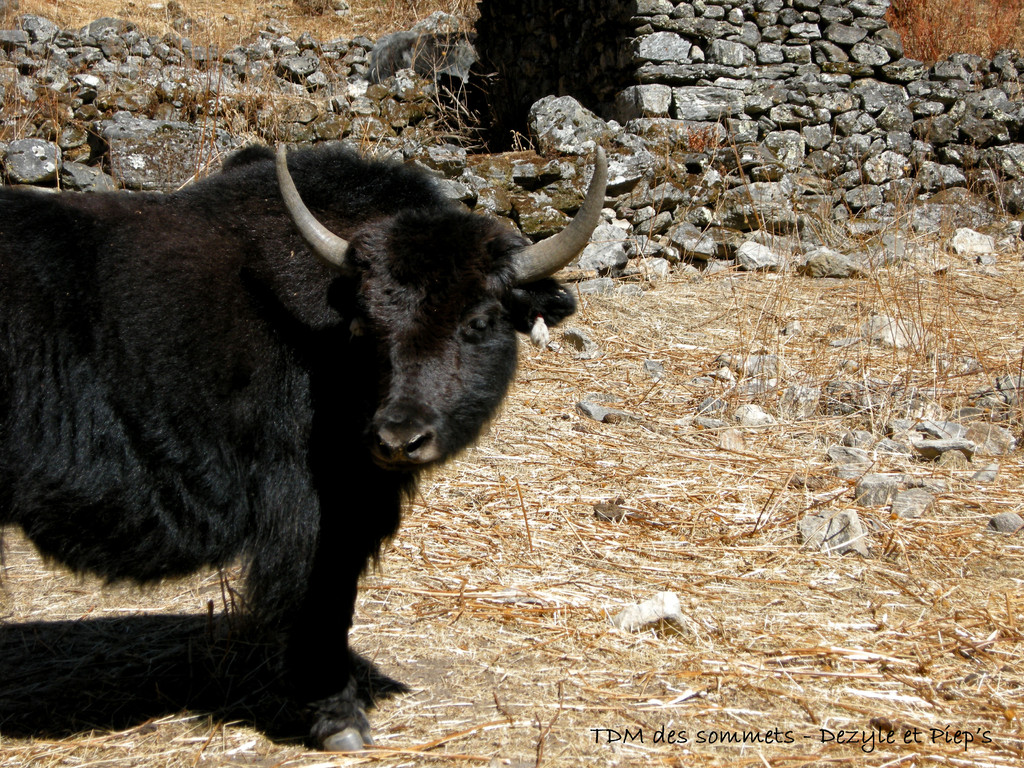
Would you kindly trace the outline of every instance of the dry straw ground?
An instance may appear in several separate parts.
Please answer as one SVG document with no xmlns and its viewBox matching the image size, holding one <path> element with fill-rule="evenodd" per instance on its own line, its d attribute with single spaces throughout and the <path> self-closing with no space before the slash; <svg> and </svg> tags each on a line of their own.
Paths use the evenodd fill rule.
<svg viewBox="0 0 1024 768">
<path fill-rule="evenodd" d="M 166 766 L 485 765 L 526 765 L 901 766 L 1017 766 L 1024 758 L 1021 706 L 1024 692 L 1024 552 L 1021 537 L 986 532 L 989 515 L 1022 509 L 1020 452 L 1003 458 L 994 485 L 975 484 L 969 474 L 903 458 L 882 465 L 949 483 L 935 510 L 916 520 L 892 519 L 884 508 L 859 510 L 871 528 L 872 557 L 831 556 L 802 547 L 797 521 L 811 510 L 839 511 L 852 505 L 851 483 L 833 478 L 824 452 L 848 427 L 879 427 L 891 413 L 792 421 L 730 438 L 684 425 L 706 393 L 687 384 L 720 354 L 767 349 L 785 361 L 780 386 L 803 379 L 876 378 L 936 389 L 940 405 L 953 408 L 997 375 L 1020 371 L 1024 309 L 1020 253 L 1002 253 L 994 270 L 936 251 L 932 257 L 849 282 L 728 273 L 695 282 L 671 280 L 636 298 L 585 298 L 576 323 L 600 341 L 603 355 L 593 360 L 523 346 L 522 367 L 504 413 L 477 447 L 424 483 L 382 565 L 364 580 L 352 642 L 357 650 L 412 691 L 384 698 L 372 716 L 381 750 L 359 758 L 306 753 L 294 744 L 276 743 L 230 713 L 236 684 L 219 678 L 223 646 L 206 647 L 206 611 L 227 604 L 238 573 L 210 574 L 144 591 L 101 585 L 47 569 L 16 536 L 8 534 L 2 598 L 0 766 Z M 851 335 L 870 311 L 898 312 L 930 330 L 927 347 L 898 351 L 866 347 L 837 351 L 827 341 Z M 682 630 L 628 634 L 612 629 L 607 616 L 665 589 L 680 595 L 686 620 Z M 573 405 L 591 391 L 611 395 L 640 422 L 599 425 L 581 416 Z M 601 522 L 592 505 L 621 497 L 630 514 L 620 523 Z M 700 744 L 702 739 L 782 738 L 785 744 Z M 644 359 L 663 362 L 667 376 L 656 384 L 642 371 Z M 981 363 L 973 374 L 939 364 L 967 356 Z M 806 333 L 784 341 L 777 330 L 798 318 Z M 632 734 L 627 745 L 607 743 L 606 728 Z M 687 744 L 655 741 L 672 730 L 686 732 Z"/>
<path fill-rule="evenodd" d="M 884 409 L 846 417 L 820 417 L 737 434 L 697 430 L 688 421 L 708 391 L 690 384 L 722 353 L 772 352 L 783 362 L 778 384 L 876 379 L 929 389 L 945 410 L 961 405 L 998 375 L 1022 373 L 1024 287 L 1020 252 L 1006 250 L 992 269 L 950 255 L 939 240 L 920 243 L 928 255 L 854 281 L 723 273 L 694 282 L 676 277 L 634 298 L 584 298 L 575 323 L 600 342 L 602 355 L 589 360 L 523 346 L 521 369 L 505 410 L 478 446 L 424 482 L 382 564 L 362 585 L 352 645 L 382 672 L 408 685 L 410 692 L 383 697 L 371 715 L 380 750 L 358 757 L 313 754 L 251 726 L 274 720 L 273 698 L 244 718 L 231 621 L 208 618 L 207 611 L 231 614 L 238 572 L 211 573 L 145 590 L 103 585 L 47 568 L 16 533 L 7 532 L 0 602 L 0 766 L 254 766 L 401 765 L 1018 766 L 1024 762 L 1024 539 L 985 531 L 990 515 L 1023 509 L 1021 452 L 1003 457 L 995 484 L 975 483 L 970 473 L 907 459 L 885 459 L 878 466 L 948 483 L 935 509 L 917 520 L 892 519 L 885 508 L 858 510 L 871 529 L 871 557 L 825 555 L 802 546 L 796 524 L 808 511 L 837 511 L 853 506 L 851 482 L 835 479 L 824 450 L 851 427 L 879 430 L 894 413 Z M 928 329 L 927 342 L 907 350 L 829 347 L 830 340 L 853 335 L 872 311 L 897 314 Z M 683 628 L 629 634 L 612 629 L 607 616 L 666 589 L 681 596 Z M 574 403 L 593 392 L 608 394 L 639 420 L 601 425 L 578 414 Z M 596 519 L 592 505 L 621 497 L 629 515 L 617 524 Z M 667 375 L 656 383 L 643 372 L 644 360 L 660 361 Z M 785 338 L 778 330 L 798 318 L 805 333 Z M 1020 438 L 1022 413 L 1012 412 L 1006 425 Z M 630 733 L 625 745 L 600 728 Z"/>
</svg>

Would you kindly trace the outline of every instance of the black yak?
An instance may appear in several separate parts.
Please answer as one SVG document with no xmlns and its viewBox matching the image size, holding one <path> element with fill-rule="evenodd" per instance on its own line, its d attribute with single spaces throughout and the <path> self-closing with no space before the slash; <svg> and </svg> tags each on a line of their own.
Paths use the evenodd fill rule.
<svg viewBox="0 0 1024 768">
<path fill-rule="evenodd" d="M 516 331 L 528 332 L 538 318 L 553 326 L 575 310 L 573 297 L 550 276 L 581 250 L 600 216 L 607 166 L 600 148 L 587 198 L 573 222 L 554 238 L 532 245 L 510 229 L 445 199 L 424 172 L 398 164 L 367 161 L 336 147 L 292 153 L 252 147 L 227 160 L 223 172 L 173 194 L 49 193 L 5 187 L 0 196 L 0 523 L 18 524 L 43 554 L 74 569 L 114 580 L 151 581 L 241 559 L 246 563 L 245 606 L 254 626 L 270 636 L 284 636 L 283 670 L 295 703 L 311 712 L 310 740 L 320 748 L 351 749 L 372 741 L 356 691 L 347 644 L 359 575 L 399 524 L 400 508 L 421 470 L 444 461 L 471 443 L 495 412 L 515 372 Z"/>
</svg>

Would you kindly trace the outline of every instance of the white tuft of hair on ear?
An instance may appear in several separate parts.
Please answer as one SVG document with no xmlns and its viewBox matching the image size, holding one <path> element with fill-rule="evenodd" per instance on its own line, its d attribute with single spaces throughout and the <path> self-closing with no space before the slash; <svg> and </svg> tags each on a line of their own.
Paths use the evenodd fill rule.
<svg viewBox="0 0 1024 768">
<path fill-rule="evenodd" d="M 542 316 L 538 315 L 529 334 L 532 342 L 536 347 L 543 349 L 547 347 L 550 341 L 550 332 Z"/>
<path fill-rule="evenodd" d="M 364 336 L 366 330 L 366 322 L 361 318 L 357 317 L 352 320 L 349 327 L 350 333 L 352 338 Z"/>
</svg>

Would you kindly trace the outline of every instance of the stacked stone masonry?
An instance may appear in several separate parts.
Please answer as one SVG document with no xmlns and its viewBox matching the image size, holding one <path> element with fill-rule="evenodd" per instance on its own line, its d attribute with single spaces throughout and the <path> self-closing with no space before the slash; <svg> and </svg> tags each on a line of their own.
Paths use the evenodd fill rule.
<svg viewBox="0 0 1024 768">
<path fill-rule="evenodd" d="M 733 258 L 746 269 L 780 268 L 783 261 L 813 275 L 859 275 L 879 261 L 905 258 L 906 246 L 883 225 L 911 206 L 910 224 L 916 231 L 981 224 L 995 205 L 1014 214 L 1024 211 L 1024 111 L 1019 84 L 1024 58 L 1004 52 L 989 60 L 960 54 L 930 67 L 904 57 L 898 36 L 885 24 L 886 0 L 560 0 L 485 0 L 475 39 L 481 60 L 468 85 L 490 95 L 484 109 L 505 132 L 538 151 L 489 155 L 467 151 L 479 137 L 468 133 L 461 147 L 451 143 L 451 107 L 439 85 L 408 70 L 370 83 L 370 39 L 320 41 L 271 19 L 245 44 L 224 52 L 195 45 L 184 33 L 152 36 L 125 20 L 101 19 L 79 30 L 63 30 L 45 18 L 26 14 L 0 33 L 0 143 L 6 181 L 76 189 L 170 189 L 215 169 L 227 151 L 253 141 L 311 143 L 341 140 L 364 152 L 396 156 L 431 170 L 452 198 L 506 219 L 534 238 L 558 229 L 578 205 L 593 142 L 607 147 L 613 171 L 608 203 L 615 213 L 599 249 L 580 262 L 582 274 L 621 275 L 638 256 L 704 262 Z M 887 240 L 850 252 L 850 237 L 884 232 Z M 424 27 L 450 34 L 460 23 L 442 13 Z M 780 258 L 778 237 L 789 238 L 790 257 Z"/>
<path fill-rule="evenodd" d="M 960 54 L 930 66 L 904 56 L 900 38 L 884 20 L 889 0 L 697 0 L 675 3 L 665 0 L 575 0 L 551 3 L 534 0 L 489 0 L 481 6 L 479 46 L 496 74 L 492 98 L 496 118 L 517 130 L 531 102 L 547 94 L 572 95 L 603 118 L 616 120 L 629 133 L 673 132 L 685 136 L 714 137 L 719 145 L 760 145 L 772 154 L 777 164 L 758 163 L 750 152 L 752 171 L 772 177 L 802 167 L 844 191 L 840 202 L 854 212 L 882 204 L 967 185 L 991 195 L 1012 212 L 1024 210 L 1024 146 L 1020 145 L 1024 109 L 1019 85 L 1024 59 L 1016 52 L 1000 53 L 991 60 Z"/>
</svg>

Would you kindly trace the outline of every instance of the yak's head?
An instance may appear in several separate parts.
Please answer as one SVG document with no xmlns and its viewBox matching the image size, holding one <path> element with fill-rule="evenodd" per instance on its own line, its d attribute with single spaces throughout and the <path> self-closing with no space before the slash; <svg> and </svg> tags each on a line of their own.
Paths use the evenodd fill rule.
<svg viewBox="0 0 1024 768">
<path fill-rule="evenodd" d="M 375 412 L 367 425 L 367 438 L 375 461 L 386 468 L 409 471 L 444 460 L 471 443 L 496 410 L 513 378 L 516 360 L 516 331 L 529 333 L 539 321 L 552 326 L 574 312 L 575 300 L 552 276 L 581 252 L 598 222 L 608 175 L 604 153 L 599 147 L 593 178 L 580 211 L 563 231 L 534 245 L 503 225 L 451 205 L 412 208 L 365 224 L 343 239 L 319 223 L 302 202 L 290 176 L 283 146 L 277 152 L 277 178 L 289 212 L 310 248 L 334 270 L 357 282 L 352 332 L 363 337 L 358 343 L 374 344 L 377 372 L 352 371 L 353 376 L 377 375 Z"/>
</svg>

